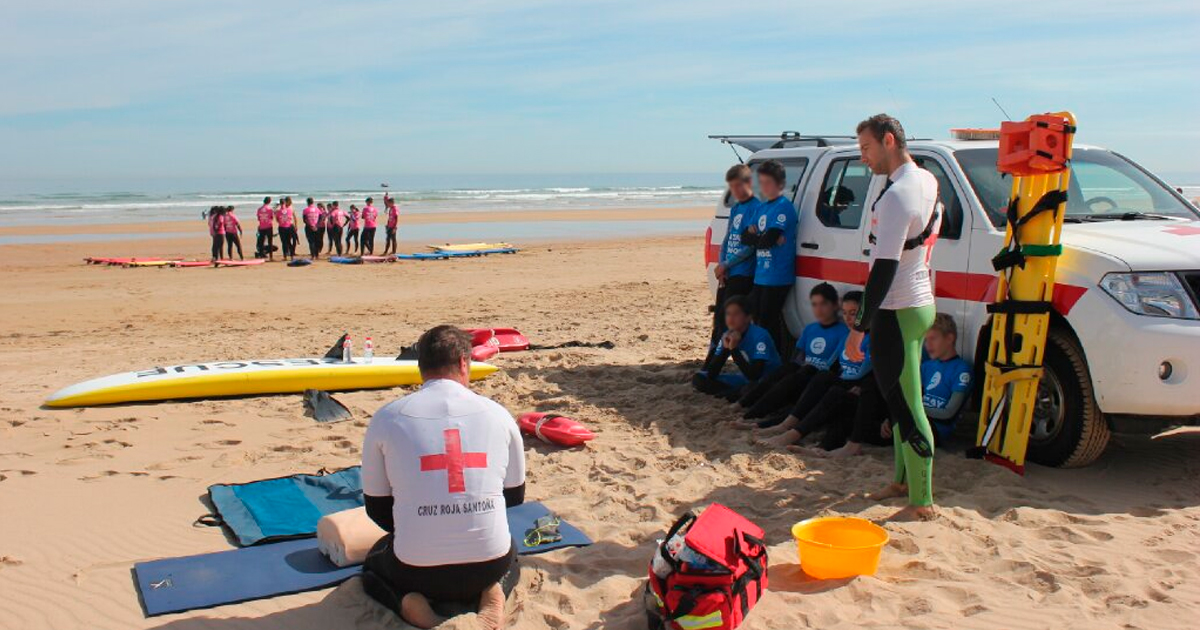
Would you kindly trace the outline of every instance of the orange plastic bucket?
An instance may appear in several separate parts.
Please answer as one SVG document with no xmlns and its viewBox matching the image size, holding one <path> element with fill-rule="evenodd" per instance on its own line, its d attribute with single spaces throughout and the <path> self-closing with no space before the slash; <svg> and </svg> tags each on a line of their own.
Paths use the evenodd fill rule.
<svg viewBox="0 0 1200 630">
<path fill-rule="evenodd" d="M 850 517 L 819 517 L 797 523 L 792 528 L 792 534 L 797 544 L 802 570 L 808 575 L 817 579 L 836 579 L 875 574 L 883 546 L 887 544 L 889 537 L 887 531 L 871 522 L 860 518 Z"/>
</svg>

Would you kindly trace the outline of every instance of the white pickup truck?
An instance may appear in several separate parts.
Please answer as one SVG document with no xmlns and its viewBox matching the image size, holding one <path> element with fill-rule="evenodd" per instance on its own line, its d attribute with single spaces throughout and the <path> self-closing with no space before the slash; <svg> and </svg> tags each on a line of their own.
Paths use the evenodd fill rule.
<svg viewBox="0 0 1200 630">
<path fill-rule="evenodd" d="M 1053 302 L 1055 308 L 1045 354 L 1045 368 L 1029 448 L 1029 460 L 1050 466 L 1084 466 L 1104 451 L 1112 432 L 1148 433 L 1176 425 L 1200 423 L 1200 212 L 1172 188 L 1126 157 L 1103 148 L 1075 145 L 1069 196 Z M 852 136 L 803 136 L 790 131 L 779 136 L 712 136 L 753 152 L 746 163 L 753 168 L 769 159 L 786 166 L 789 193 L 799 213 L 795 286 L 784 312 L 790 329 L 795 335 L 810 317 L 806 299 L 813 285 L 829 281 L 842 292 L 864 286 L 868 273 L 868 211 L 885 182 L 864 166 Z M 1002 248 L 1011 180 L 996 171 L 998 142 L 994 140 L 910 141 L 909 148 L 919 165 L 936 175 L 946 213 L 931 261 L 938 310 L 953 315 L 959 327 L 959 354 L 974 361 L 979 384 L 991 326 L 985 305 L 994 299 L 997 279 L 990 260 Z M 711 288 L 717 288 L 713 272 L 726 229 L 729 195 L 718 206 L 706 240 L 705 258 Z"/>
</svg>

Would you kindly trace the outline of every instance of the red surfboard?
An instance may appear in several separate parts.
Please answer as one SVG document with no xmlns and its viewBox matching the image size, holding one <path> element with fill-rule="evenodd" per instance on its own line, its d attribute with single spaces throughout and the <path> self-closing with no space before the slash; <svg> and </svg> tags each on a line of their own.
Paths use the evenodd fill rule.
<svg viewBox="0 0 1200 630">
<path fill-rule="evenodd" d="M 577 421 L 554 413 L 536 412 L 521 414 L 517 421 L 522 432 L 535 436 L 545 442 L 570 447 L 579 446 L 595 438 L 593 433 Z"/>
</svg>

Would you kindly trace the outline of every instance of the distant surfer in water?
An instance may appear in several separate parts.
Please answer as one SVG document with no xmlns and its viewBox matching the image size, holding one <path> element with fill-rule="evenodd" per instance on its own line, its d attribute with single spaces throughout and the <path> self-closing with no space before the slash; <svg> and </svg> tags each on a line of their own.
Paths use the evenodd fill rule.
<svg viewBox="0 0 1200 630">
<path fill-rule="evenodd" d="M 398 208 L 395 199 L 389 196 L 385 193 L 384 200 L 386 208 L 387 214 L 385 229 L 385 244 L 383 255 L 396 254 L 397 246 Z"/>
<path fill-rule="evenodd" d="M 347 254 L 349 252 L 360 253 L 361 249 L 359 240 L 360 232 L 360 211 L 357 206 L 352 204 L 349 211 L 345 242 Z M 353 241 L 354 247 L 351 251 L 351 242 Z"/>
</svg>

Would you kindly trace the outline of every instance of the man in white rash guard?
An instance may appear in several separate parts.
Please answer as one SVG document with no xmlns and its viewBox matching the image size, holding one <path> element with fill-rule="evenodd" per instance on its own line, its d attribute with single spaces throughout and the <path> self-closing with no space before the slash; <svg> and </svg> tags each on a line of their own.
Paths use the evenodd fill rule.
<svg viewBox="0 0 1200 630">
<path fill-rule="evenodd" d="M 444 621 L 433 611 L 430 601 L 478 603 L 480 618 L 489 629 L 502 627 L 505 589 L 516 583 L 516 555 L 506 516 L 506 508 L 524 502 L 525 470 L 523 442 L 514 418 L 500 405 L 468 389 L 471 342 L 468 334 L 452 326 L 438 326 L 426 332 L 418 342 L 418 362 L 424 384 L 418 392 L 390 403 L 377 412 L 367 429 L 362 454 L 362 478 L 367 514 L 388 534 L 375 545 L 364 564 L 364 590 L 415 627 L 430 628 Z"/>
</svg>

